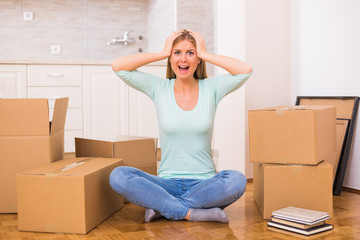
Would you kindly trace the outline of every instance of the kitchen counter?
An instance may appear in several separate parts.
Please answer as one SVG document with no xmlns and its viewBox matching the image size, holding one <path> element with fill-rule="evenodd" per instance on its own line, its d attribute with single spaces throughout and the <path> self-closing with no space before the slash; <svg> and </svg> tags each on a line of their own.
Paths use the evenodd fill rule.
<svg viewBox="0 0 360 240">
<path fill-rule="evenodd" d="M 64 59 L 0 59 L 0 64 L 30 64 L 51 65 L 110 65 L 112 60 L 98 60 L 78 59 L 74 59 L 70 60 Z M 165 66 L 167 61 L 168 60 L 164 60 L 160 61 L 148 64 L 148 65 L 153 66 Z"/>
</svg>

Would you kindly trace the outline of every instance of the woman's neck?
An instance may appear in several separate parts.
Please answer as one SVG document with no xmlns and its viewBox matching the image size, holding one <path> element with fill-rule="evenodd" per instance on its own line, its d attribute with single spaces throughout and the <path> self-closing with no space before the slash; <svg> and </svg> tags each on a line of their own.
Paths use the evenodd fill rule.
<svg viewBox="0 0 360 240">
<path fill-rule="evenodd" d="M 186 93 L 191 93 L 195 91 L 198 91 L 198 83 L 197 79 L 194 78 L 190 79 L 180 79 L 176 78 L 174 85 L 174 87 L 177 92 Z"/>
</svg>

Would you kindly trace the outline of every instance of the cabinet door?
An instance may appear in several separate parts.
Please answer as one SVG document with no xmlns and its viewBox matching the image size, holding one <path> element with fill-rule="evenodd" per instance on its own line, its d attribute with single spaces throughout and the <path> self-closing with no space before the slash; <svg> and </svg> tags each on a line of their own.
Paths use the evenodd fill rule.
<svg viewBox="0 0 360 240">
<path fill-rule="evenodd" d="M 158 128 L 158 124 L 156 110 L 152 100 L 147 96 L 143 93 L 131 88 L 130 91 L 130 100 L 129 104 L 130 114 L 130 135 L 149 137 L 158 137 L 159 133 Z M 162 78 L 165 78 L 166 69 L 165 66 L 143 66 L 138 70 L 158 76 Z"/>
<path fill-rule="evenodd" d="M 9 65 L 3 64 L 5 65 L 0 65 L 0 98 L 23 98 L 27 97 L 26 92 L 26 65 Z"/>
<path fill-rule="evenodd" d="M 129 100 L 129 87 L 119 79 L 113 71 L 110 66 L 84 66 L 83 71 L 84 83 L 83 81 L 84 99 L 84 137 L 101 139 L 116 139 L 117 135 L 129 135 Z"/>
</svg>

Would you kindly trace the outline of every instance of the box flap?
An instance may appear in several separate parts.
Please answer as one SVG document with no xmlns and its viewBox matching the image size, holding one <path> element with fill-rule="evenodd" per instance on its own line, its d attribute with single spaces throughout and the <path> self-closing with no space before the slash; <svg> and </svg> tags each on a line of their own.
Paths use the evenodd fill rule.
<svg viewBox="0 0 360 240">
<path fill-rule="evenodd" d="M 117 162 L 122 161 L 121 159 L 113 158 L 75 158 L 73 159 L 67 159 L 59 161 L 46 165 L 42 167 L 31 169 L 17 174 L 20 175 L 42 175 L 51 177 L 52 176 L 83 176 L 99 170 L 99 169 L 113 164 Z"/>
<path fill-rule="evenodd" d="M 131 166 L 136 166 L 145 164 L 156 163 L 156 143 L 153 138 L 145 138 L 143 139 L 123 141 L 118 141 L 114 143 L 114 155 L 112 156 L 119 158 L 124 159 L 124 165 Z"/>
<path fill-rule="evenodd" d="M 0 120 L 0 136 L 44 136 L 49 135 L 49 118 L 48 99 L 0 99 L 0 111 L 1 115 Z"/>
<path fill-rule="evenodd" d="M 51 126 L 51 134 L 54 134 L 59 131 L 64 129 L 66 117 L 67 108 L 68 106 L 68 102 L 69 98 L 67 96 L 66 98 L 62 98 L 56 99 L 54 109 L 53 118 Z"/>
<path fill-rule="evenodd" d="M 112 158 L 113 156 L 113 142 L 111 141 L 106 141 L 90 139 L 82 138 L 75 137 L 75 145 L 76 157 L 99 157 Z"/>
</svg>

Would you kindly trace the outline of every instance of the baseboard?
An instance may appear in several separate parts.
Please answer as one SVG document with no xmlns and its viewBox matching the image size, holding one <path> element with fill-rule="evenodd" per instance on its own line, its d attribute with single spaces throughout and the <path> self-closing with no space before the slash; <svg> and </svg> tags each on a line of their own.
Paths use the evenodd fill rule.
<svg viewBox="0 0 360 240">
<path fill-rule="evenodd" d="M 359 189 L 355 189 L 347 187 L 342 187 L 342 190 L 349 192 L 360 194 L 360 190 Z"/>
</svg>

